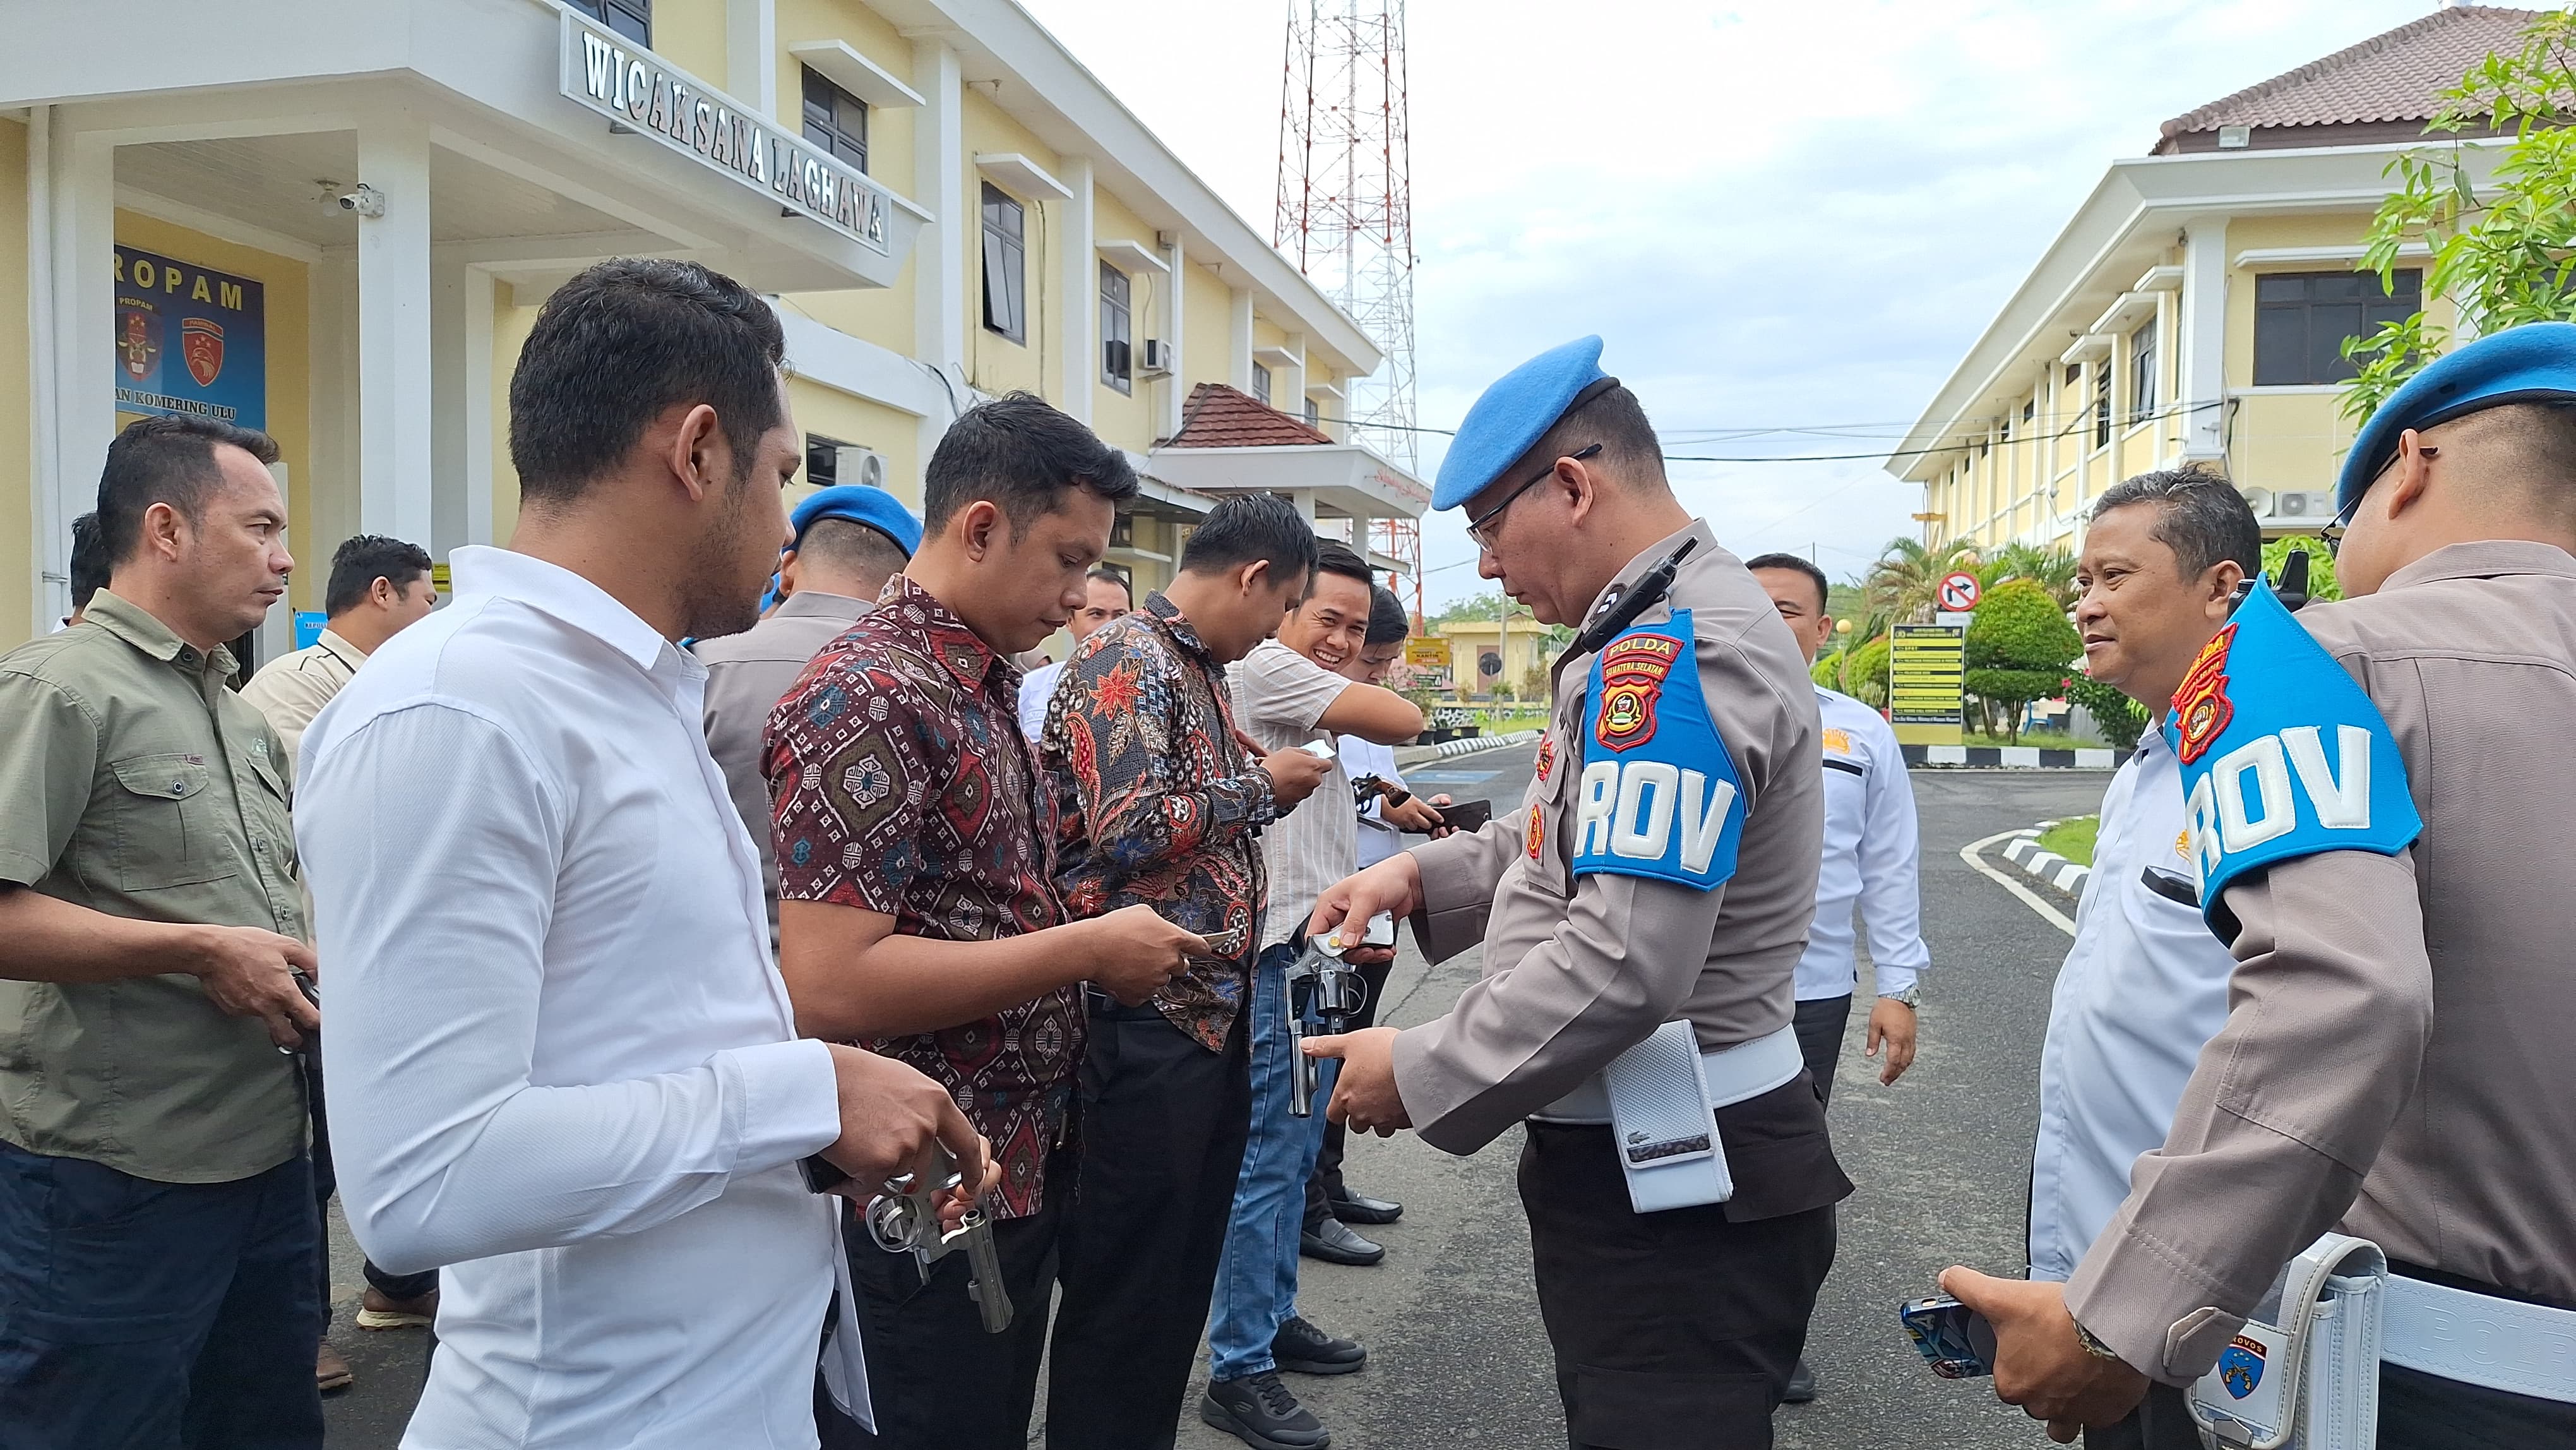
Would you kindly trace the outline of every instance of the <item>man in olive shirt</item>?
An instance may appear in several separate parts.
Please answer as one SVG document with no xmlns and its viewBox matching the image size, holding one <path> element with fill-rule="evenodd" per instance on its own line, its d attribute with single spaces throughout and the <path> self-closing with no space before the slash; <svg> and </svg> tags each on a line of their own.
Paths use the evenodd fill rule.
<svg viewBox="0 0 2576 1450">
<path fill-rule="evenodd" d="M 296 876 L 284 748 L 258 712 L 224 687 L 237 665 L 223 643 L 255 627 L 285 589 L 284 502 L 264 465 L 278 456 L 267 436 L 197 418 L 160 416 L 129 425 L 109 448 L 98 512 L 113 575 L 78 625 L 0 656 L 0 947 L 0 1444 L 19 1450 L 137 1445 L 318 1447 L 324 1430 L 311 1365 L 320 1328 L 315 1259 L 320 1250 L 297 1056 L 318 1020 L 293 975 L 312 968 Z"/>
</svg>

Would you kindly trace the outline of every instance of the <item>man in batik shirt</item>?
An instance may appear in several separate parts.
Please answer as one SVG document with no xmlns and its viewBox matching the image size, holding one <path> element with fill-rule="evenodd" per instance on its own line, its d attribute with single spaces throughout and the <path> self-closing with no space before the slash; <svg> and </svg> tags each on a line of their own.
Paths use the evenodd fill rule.
<svg viewBox="0 0 2576 1450">
<path fill-rule="evenodd" d="M 764 755 L 781 876 L 780 963 L 803 1033 L 862 1043 L 938 1079 L 991 1144 L 1000 1179 L 985 1201 L 1001 1265 L 1015 1320 L 1004 1334 L 985 1333 L 962 1254 L 939 1259 L 925 1276 L 912 1257 L 884 1254 L 862 1233 L 848 1236 L 877 1424 L 873 1436 L 844 1423 L 827 1427 L 826 1444 L 1023 1450 L 1045 1338 L 1056 1245 L 1077 1153 L 1072 1106 L 1084 1039 L 1083 984 L 1141 1003 L 1207 944 L 1142 908 L 1067 925 L 1052 884 L 1049 813 L 1015 715 L 1020 673 L 1008 657 L 1052 633 L 1083 600 L 1084 573 L 1106 548 L 1114 501 L 1135 493 L 1133 470 L 1079 423 L 1023 393 L 972 408 L 943 438 L 926 473 L 924 545 L 871 611 L 820 653 L 769 718 Z"/>
<path fill-rule="evenodd" d="M 1317 554 L 1313 531 L 1284 499 L 1247 494 L 1222 501 L 1191 536 L 1173 585 L 1084 640 L 1066 666 L 1041 742 L 1060 817 L 1057 882 L 1076 917 L 1148 904 L 1209 941 L 1211 950 L 1139 1008 L 1092 995 L 1081 1099 L 1085 1146 L 1080 1195 L 1062 1239 L 1062 1294 L 1049 1381 L 1048 1445 L 1054 1450 L 1171 1444 L 1208 1305 L 1251 1119 L 1244 1004 L 1264 899 L 1259 830 L 1312 793 L 1331 763 L 1299 748 L 1255 754 L 1234 727 L 1224 668 L 1268 637 L 1304 592 Z"/>
</svg>

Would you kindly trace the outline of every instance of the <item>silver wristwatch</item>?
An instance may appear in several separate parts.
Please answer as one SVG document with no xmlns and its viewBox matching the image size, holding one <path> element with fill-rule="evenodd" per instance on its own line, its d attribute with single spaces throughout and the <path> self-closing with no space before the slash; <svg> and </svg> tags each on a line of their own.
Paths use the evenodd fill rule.
<svg viewBox="0 0 2576 1450">
<path fill-rule="evenodd" d="M 1919 981 L 1898 992 L 1884 992 L 1879 994 L 1883 999 L 1896 1001 L 1910 1008 L 1918 1008 L 1920 996 Z"/>
</svg>

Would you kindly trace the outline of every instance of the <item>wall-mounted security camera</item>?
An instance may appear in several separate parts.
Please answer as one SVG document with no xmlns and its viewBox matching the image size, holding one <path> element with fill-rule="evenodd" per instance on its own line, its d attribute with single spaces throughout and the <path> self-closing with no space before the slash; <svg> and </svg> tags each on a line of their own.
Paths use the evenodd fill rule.
<svg viewBox="0 0 2576 1450">
<path fill-rule="evenodd" d="M 385 216 L 386 204 L 384 194 L 365 184 L 361 184 L 353 190 L 340 194 L 337 199 L 338 207 L 363 218 L 375 219 Z"/>
</svg>

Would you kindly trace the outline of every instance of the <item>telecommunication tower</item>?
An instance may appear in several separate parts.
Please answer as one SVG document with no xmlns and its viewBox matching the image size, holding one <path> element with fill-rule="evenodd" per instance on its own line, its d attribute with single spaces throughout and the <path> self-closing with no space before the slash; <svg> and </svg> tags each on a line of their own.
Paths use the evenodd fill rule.
<svg viewBox="0 0 2576 1450">
<path fill-rule="evenodd" d="M 1417 470 L 1413 342 L 1413 267 L 1403 0 L 1289 0 L 1274 243 L 1370 336 L 1385 360 L 1369 378 L 1352 381 L 1346 406 L 1349 437 L 1409 471 Z M 1370 546 L 1404 561 L 1421 612 L 1420 533 L 1413 519 L 1374 520 Z"/>
</svg>

